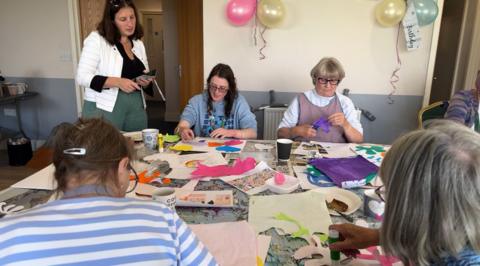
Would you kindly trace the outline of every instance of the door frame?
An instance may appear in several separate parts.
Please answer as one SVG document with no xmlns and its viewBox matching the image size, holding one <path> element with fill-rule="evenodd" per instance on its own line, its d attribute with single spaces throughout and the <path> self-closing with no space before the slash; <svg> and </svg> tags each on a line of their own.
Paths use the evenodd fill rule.
<svg viewBox="0 0 480 266">
<path fill-rule="evenodd" d="M 465 8 L 462 21 L 461 32 L 455 65 L 455 72 L 452 81 L 452 87 L 459 82 L 457 81 L 463 77 L 459 77 L 458 69 L 461 59 L 459 55 L 463 52 L 464 49 L 469 49 L 469 60 L 463 82 L 467 88 L 476 82 L 477 73 L 480 69 L 480 51 L 476 47 L 480 46 L 480 3 L 476 2 L 476 15 L 473 29 L 472 30 L 472 41 L 466 48 L 464 44 L 464 38 L 467 12 L 469 7 L 468 3 Z M 440 19 L 436 19 L 433 26 L 433 30 L 431 42 L 431 47 L 424 91 L 422 107 L 425 107 L 429 105 L 433 80 L 437 49 L 438 49 L 438 42 L 442 20 Z M 439 16 L 441 17 L 443 12 L 444 2 L 446 0 L 438 0 L 437 3 L 439 10 Z M 452 95 L 457 90 L 463 88 L 452 88 Z"/>
<path fill-rule="evenodd" d="M 80 26 L 79 5 L 78 0 L 68 0 L 68 16 L 70 32 L 70 37 L 71 43 L 70 43 L 72 54 L 71 52 L 71 57 L 74 79 L 76 79 L 77 68 L 81 50 L 81 44 L 80 35 L 81 37 Z M 82 88 L 81 89 L 75 80 L 74 85 L 76 100 L 77 117 L 81 117 L 82 110 L 83 104 L 84 92 Z"/>
</svg>

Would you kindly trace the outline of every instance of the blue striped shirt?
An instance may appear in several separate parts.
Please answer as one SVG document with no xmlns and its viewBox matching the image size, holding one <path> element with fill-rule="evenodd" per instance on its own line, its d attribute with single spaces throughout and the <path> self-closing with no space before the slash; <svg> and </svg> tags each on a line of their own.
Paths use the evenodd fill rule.
<svg viewBox="0 0 480 266">
<path fill-rule="evenodd" d="M 154 201 L 144 201 L 127 198 L 97 197 L 59 200 L 34 208 L 24 213 L 4 218 L 0 222 L 0 265 L 82 265 L 92 266 L 97 265 L 131 264 L 138 265 L 217 265 L 214 258 L 180 218 L 177 214 L 162 204 Z"/>
</svg>

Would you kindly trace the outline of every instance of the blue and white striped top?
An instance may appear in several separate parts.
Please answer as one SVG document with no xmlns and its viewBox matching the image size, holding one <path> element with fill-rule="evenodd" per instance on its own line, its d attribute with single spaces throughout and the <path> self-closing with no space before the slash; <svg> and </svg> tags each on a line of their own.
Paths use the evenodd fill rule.
<svg viewBox="0 0 480 266">
<path fill-rule="evenodd" d="M 24 213 L 0 219 L 0 265 L 8 265 L 12 264 L 33 266 L 46 265 L 112 265 L 121 264 L 144 265 L 217 265 L 214 258 L 180 218 L 177 214 L 162 204 L 154 201 L 144 201 L 127 198 L 97 197 L 58 200 L 32 209 Z"/>
</svg>

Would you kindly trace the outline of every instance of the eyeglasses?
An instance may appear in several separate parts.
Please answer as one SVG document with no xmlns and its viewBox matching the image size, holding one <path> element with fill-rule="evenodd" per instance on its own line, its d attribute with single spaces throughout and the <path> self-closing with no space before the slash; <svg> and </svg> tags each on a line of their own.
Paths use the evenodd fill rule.
<svg viewBox="0 0 480 266">
<path fill-rule="evenodd" d="M 319 77 L 317 80 L 319 83 L 325 85 L 325 84 L 330 83 L 330 85 L 334 86 L 339 84 L 340 80 L 335 80 L 327 79 Z"/>
<path fill-rule="evenodd" d="M 379 197 L 382 202 L 385 202 L 385 195 L 386 193 L 384 185 L 381 186 L 376 188 L 374 192 L 375 192 L 375 194 Z"/>
<path fill-rule="evenodd" d="M 228 91 L 228 87 L 221 86 L 217 86 L 213 84 L 209 84 L 208 87 L 212 92 L 218 91 L 218 92 L 222 93 L 226 93 Z"/>
<path fill-rule="evenodd" d="M 127 165 L 128 169 L 132 172 L 135 177 L 135 180 L 129 182 L 129 186 L 127 190 L 126 189 L 126 194 L 127 194 L 134 191 L 137 185 L 138 185 L 139 179 L 137 172 L 134 169 L 130 164 Z"/>
</svg>

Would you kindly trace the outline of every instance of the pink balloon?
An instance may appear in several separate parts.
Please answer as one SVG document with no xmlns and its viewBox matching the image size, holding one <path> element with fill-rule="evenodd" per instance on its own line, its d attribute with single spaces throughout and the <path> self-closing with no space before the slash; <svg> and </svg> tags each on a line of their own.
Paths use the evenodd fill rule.
<svg viewBox="0 0 480 266">
<path fill-rule="evenodd" d="M 226 10 L 226 14 L 227 18 L 233 25 L 240 26 L 245 25 L 252 17 L 255 13 L 256 9 L 256 0 L 230 0 L 227 5 Z"/>
</svg>

